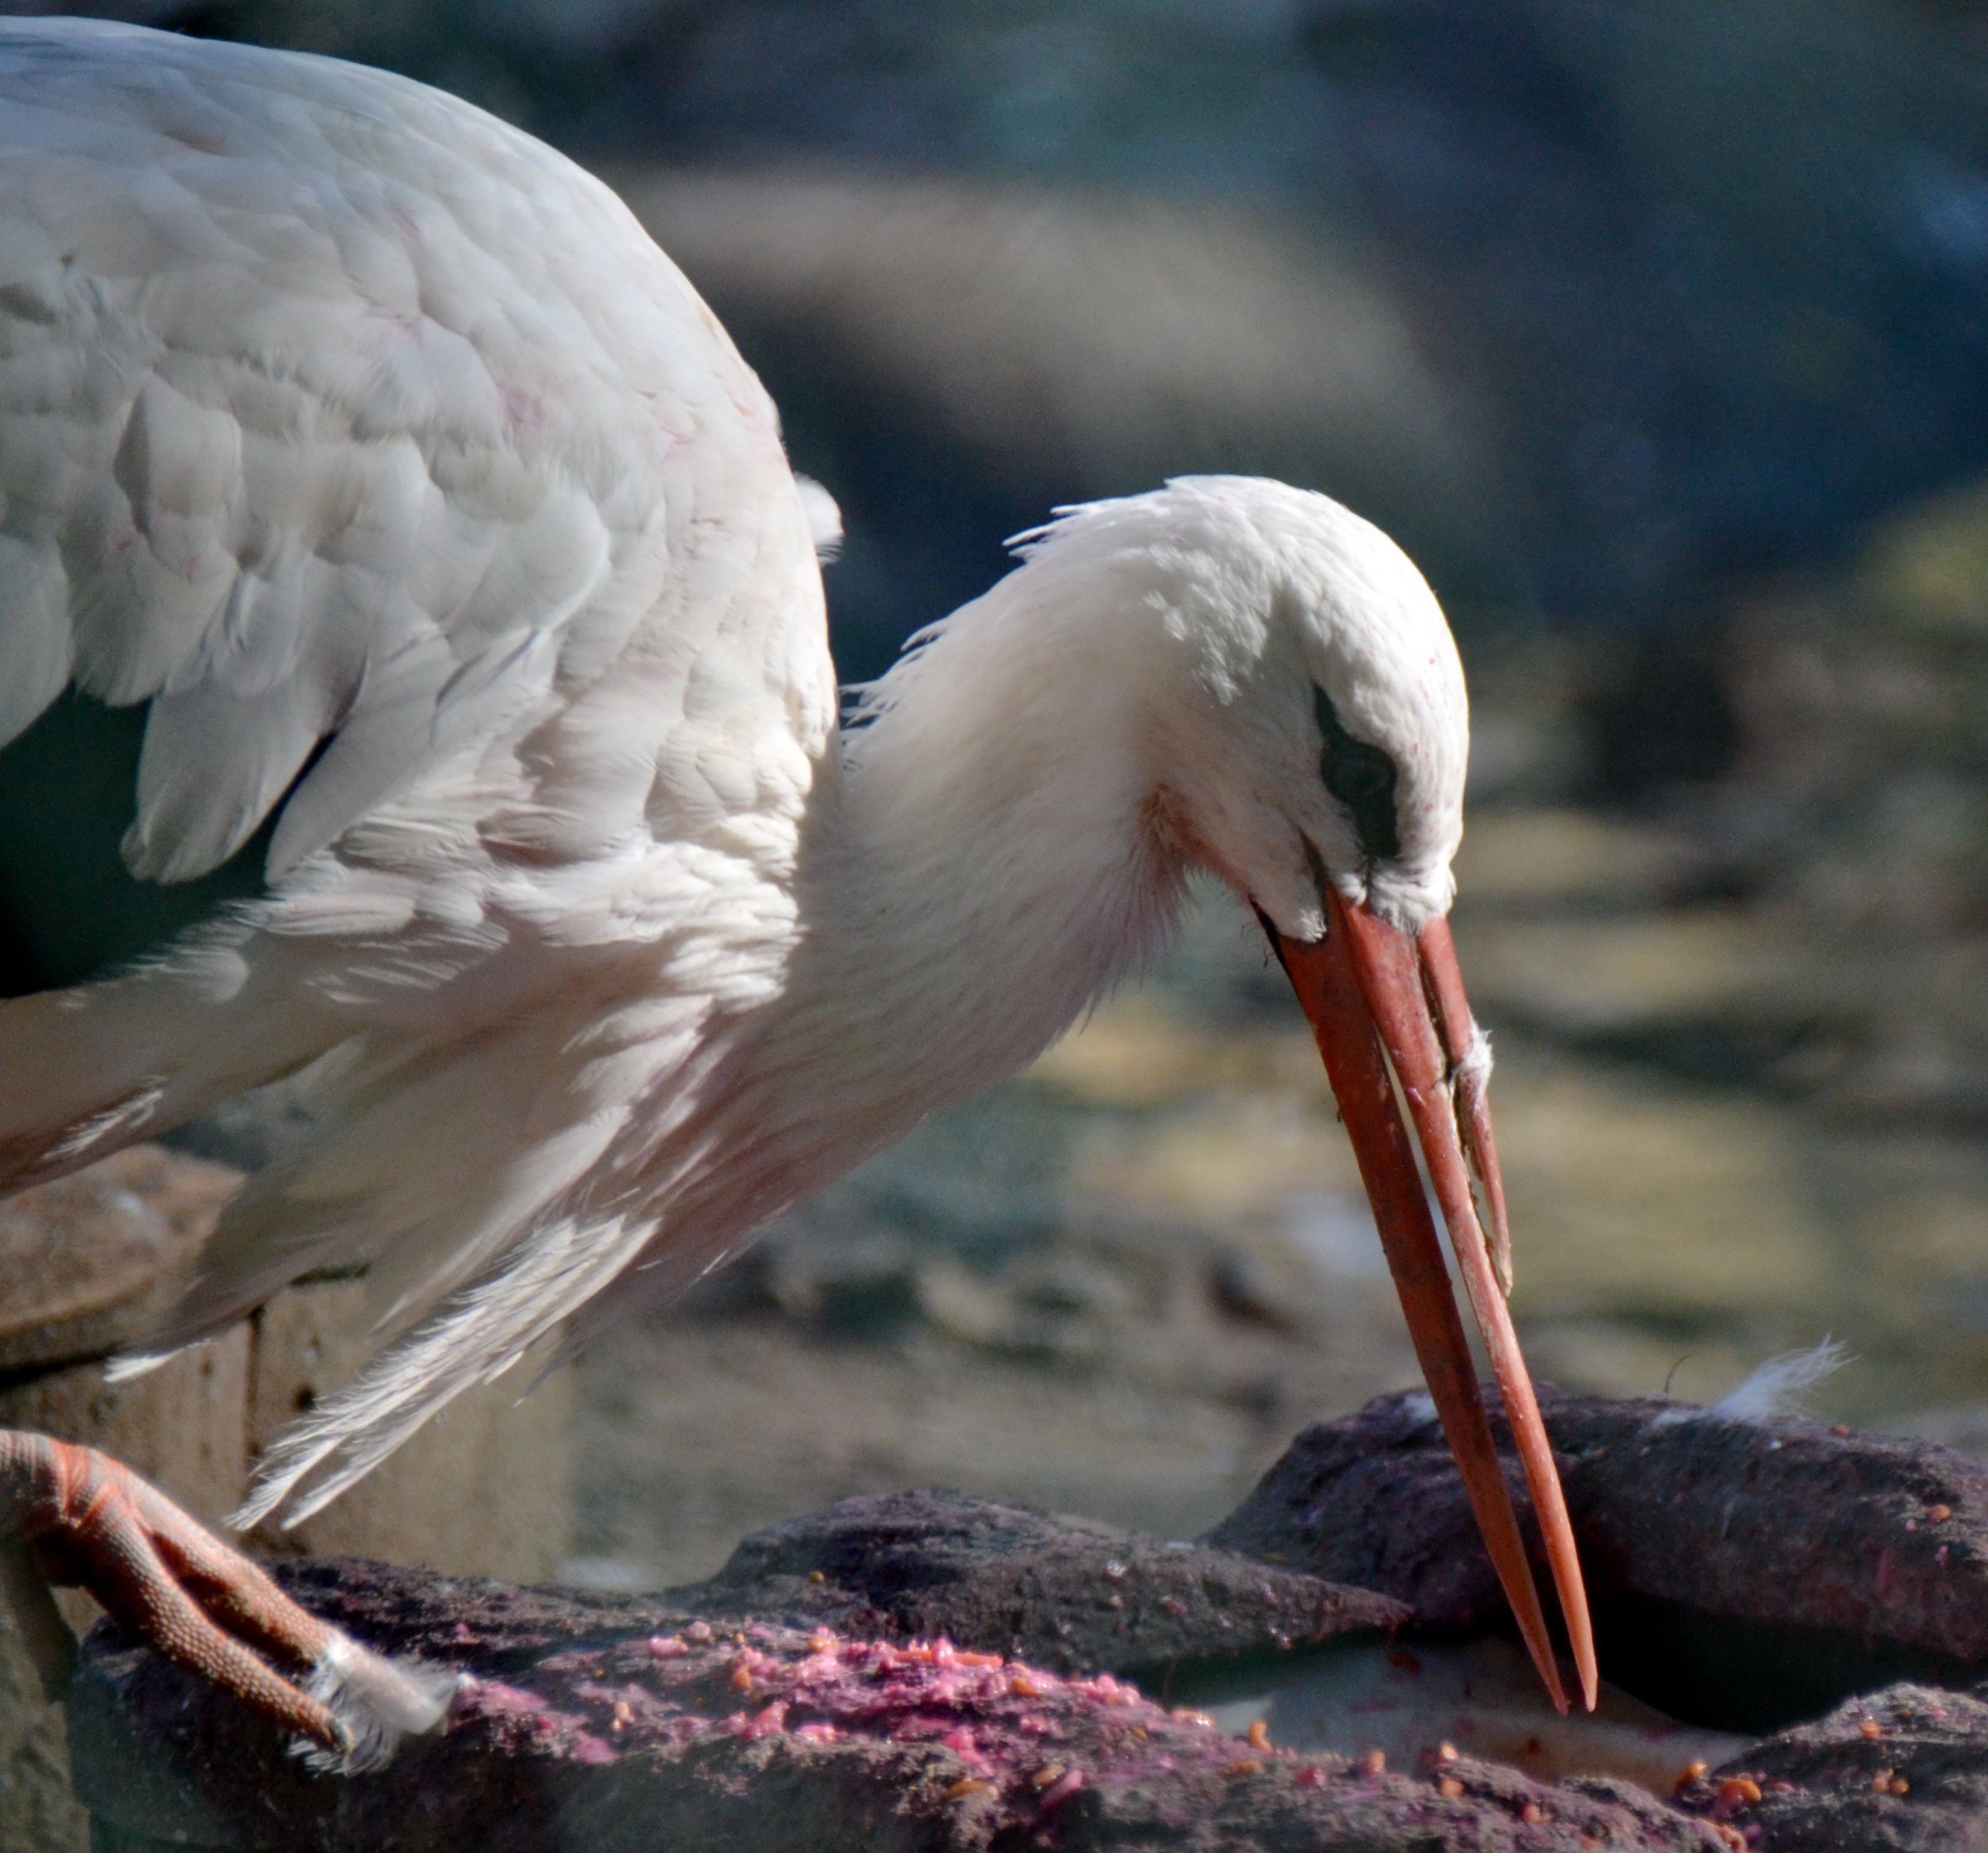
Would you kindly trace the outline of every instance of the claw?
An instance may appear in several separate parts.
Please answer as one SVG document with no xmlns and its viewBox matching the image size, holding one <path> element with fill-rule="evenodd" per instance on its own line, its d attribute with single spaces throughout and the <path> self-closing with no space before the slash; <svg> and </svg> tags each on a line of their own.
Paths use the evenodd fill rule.
<svg viewBox="0 0 1988 1853">
<path fill-rule="evenodd" d="M 113 1616 L 167 1660 L 213 1683 L 294 1736 L 316 1759 L 350 1771 L 386 1761 L 401 1734 L 433 1729 L 445 1720 L 455 1686 L 449 1676 L 374 1653 L 294 1602 L 252 1561 L 221 1541 L 134 1472 L 95 1450 L 33 1434 L 0 1429 L 0 1590 L 10 1599 L 47 1688 L 59 1693 L 73 1663 L 74 1645 L 48 1592 L 49 1582 L 82 1585 Z M 278 1669 L 296 1669 L 303 1683 Z"/>
</svg>

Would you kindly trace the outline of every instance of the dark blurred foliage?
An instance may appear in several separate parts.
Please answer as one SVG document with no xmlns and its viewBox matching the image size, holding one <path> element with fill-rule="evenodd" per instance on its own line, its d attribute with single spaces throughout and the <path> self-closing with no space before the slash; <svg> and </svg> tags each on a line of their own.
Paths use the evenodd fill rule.
<svg viewBox="0 0 1988 1853">
<path fill-rule="evenodd" d="M 1524 543 L 1543 597 L 1560 609 L 1662 609 L 1710 576 L 1833 551 L 1878 505 L 1980 464 L 1988 439 L 1988 134 L 1980 42 L 1969 31 L 1905 8 L 1645 3 L 1633 7 L 1422 5 L 1323 8 L 1311 15 L 1306 44 L 1316 66 L 1334 75 L 1337 137 L 1428 349 L 1488 390 L 1523 500 Z"/>
<path fill-rule="evenodd" d="M 1260 471 L 1335 492 L 1397 534 L 1426 568 L 1473 651 L 1545 623 L 1600 640 L 1585 704 L 1590 794 L 1630 801 L 1726 771 L 1740 739 L 1718 645 L 1722 616 L 1763 575 L 1848 561 L 1889 511 L 1988 471 L 1988 0 L 135 0 L 101 9 L 188 32 L 330 53 L 397 69 L 480 102 L 611 175 L 708 297 L 782 403 L 792 453 L 843 501 L 850 541 L 828 582 L 838 662 L 850 677 L 876 673 L 904 634 L 975 594 L 1002 569 L 999 542 L 1061 501 L 1132 491 L 1197 468 Z M 108 895 L 126 807 L 106 787 L 90 837 Z"/>
<path fill-rule="evenodd" d="M 1988 463 L 1988 39 L 1980 7 L 1882 0 L 1115 0 L 920 6 L 901 0 L 522 0 L 474 8 L 422 0 L 207 0 L 171 13 L 185 29 L 318 49 L 391 66 L 475 97 L 584 157 L 736 164 L 803 160 L 1249 198 L 1367 252 L 1398 293 L 1426 357 L 1459 388 L 1496 473 L 1520 578 L 1554 613 L 1631 619 L 1693 605 L 1708 578 L 1835 552 L 1878 508 Z"/>
</svg>

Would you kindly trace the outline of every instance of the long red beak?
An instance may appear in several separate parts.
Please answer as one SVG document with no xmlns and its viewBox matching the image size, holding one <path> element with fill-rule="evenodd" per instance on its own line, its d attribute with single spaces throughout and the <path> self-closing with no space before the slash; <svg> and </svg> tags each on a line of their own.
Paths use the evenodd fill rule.
<svg viewBox="0 0 1988 1853">
<path fill-rule="evenodd" d="M 1388 1072 L 1398 1079 L 1503 1402 L 1539 1521 L 1587 1708 L 1596 1704 L 1598 1673 L 1584 1585 L 1566 1506 L 1537 1401 L 1505 1301 L 1511 1274 L 1503 1195 L 1485 1092 L 1489 1061 L 1469 1009 L 1447 922 L 1433 921 L 1415 938 L 1331 893 L 1327 937 L 1309 945 L 1270 931 L 1273 945 L 1311 1024 L 1357 1161 L 1419 1361 L 1495 1567 L 1530 1653 L 1558 1710 L 1568 1707 L 1510 1494 L 1503 1477 L 1436 1231 Z M 1473 1171 L 1483 1193 L 1483 1218 L 1471 1189 Z"/>
</svg>

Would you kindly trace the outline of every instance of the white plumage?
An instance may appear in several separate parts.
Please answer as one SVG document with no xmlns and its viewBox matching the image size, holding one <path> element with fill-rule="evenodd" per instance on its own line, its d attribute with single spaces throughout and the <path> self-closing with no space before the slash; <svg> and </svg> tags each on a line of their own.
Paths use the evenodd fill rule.
<svg viewBox="0 0 1988 1853">
<path fill-rule="evenodd" d="M 1462 674 L 1435 600 L 1391 542 L 1324 498 L 1252 480 L 1187 479 L 1148 496 L 1064 512 L 996 589 L 931 632 L 839 730 L 813 541 L 833 515 L 794 484 L 766 396 L 691 288 L 608 191 L 548 150 L 462 103 L 377 71 L 93 23 L 0 25 L 0 741 L 21 731 L 65 687 L 150 708 L 127 860 L 141 876 L 183 878 L 225 860 L 280 803 L 265 898 L 218 918 L 136 972 L 0 1006 L 0 1186 L 50 1178 L 262 1084 L 292 1077 L 309 1129 L 232 1204 L 161 1349 L 210 1335 L 307 1267 L 367 1260 L 387 1348 L 267 1459 L 246 1516 L 314 1510 L 450 1399 L 565 1321 L 578 1342 L 608 1314 L 674 1293 L 789 1204 L 939 1107 L 1029 1060 L 1165 928 L 1192 866 L 1214 868 L 1293 945 L 1324 933 L 1327 888 L 1412 934 L 1448 910 L 1467 741 Z M 1320 690 L 1347 734 L 1390 757 L 1398 840 L 1378 850 L 1320 779 Z"/>
</svg>

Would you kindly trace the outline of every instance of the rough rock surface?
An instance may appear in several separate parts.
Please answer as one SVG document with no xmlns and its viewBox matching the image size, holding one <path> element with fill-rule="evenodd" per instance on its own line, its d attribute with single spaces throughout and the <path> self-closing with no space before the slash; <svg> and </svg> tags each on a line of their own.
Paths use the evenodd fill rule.
<svg viewBox="0 0 1988 1853">
<path fill-rule="evenodd" d="M 1767 1853 L 1976 1853 L 1988 1843 L 1988 1697 L 1902 1683 L 1848 1702 L 1818 1720 L 1790 1729 L 1752 1747 L 1743 1758 L 1679 1791 L 1679 1803 L 1729 1825 Z"/>
<path fill-rule="evenodd" d="M 1141 1671 L 1186 1659 L 1205 1660 L 1311 1645 L 1352 1633 L 1393 1632 L 1411 1619 L 1408 1607 L 1387 1598 L 1205 1546 L 1164 1542 L 1092 1521 L 1058 1517 L 958 1496 L 908 1494 L 854 1499 L 749 1537 L 704 1591 L 701 1604 L 827 1622 L 847 1632 L 895 1640 L 940 1635 L 1063 1672 Z"/>
<path fill-rule="evenodd" d="M 474 1845 L 494 1853 L 554 1848 L 1713 1848 L 1717 1831 L 1620 1784 L 1537 1784 L 1510 1770 L 1461 1761 L 1428 1776 L 1374 1772 L 1344 1758 L 1297 1757 L 1224 1734 L 1196 1714 L 1168 1712 L 1107 1672 L 1070 1678 L 996 1650 L 852 1635 L 788 1610 L 835 1603 L 900 1629 L 901 1613 L 975 1618 L 1006 1630 L 1018 1590 L 1017 1540 L 1032 1540 L 1030 1596 L 1053 1622 L 1096 1611 L 1099 1550 L 1157 1578 L 1170 1555 L 1214 1584 L 1153 1637 L 1191 1655 L 1234 1651 L 1212 1606 L 1242 1578 L 1317 1615 L 1390 1618 L 1392 1609 L 1253 1566 L 1222 1569 L 1220 1557 L 945 1498 L 908 1496 L 847 1506 L 749 1541 L 722 1578 L 653 1602 L 590 1602 L 372 1565 L 323 1560 L 281 1567 L 292 1590 L 377 1644 L 457 1666 L 471 1675 L 448 1735 L 407 1745 L 389 1771 L 355 1779 L 313 1774 L 272 1732 L 103 1626 L 94 1634 L 70 1706 L 78 1783 L 113 1853 L 173 1845 L 333 1853 L 392 1845 L 407 1853 Z M 965 1539 L 985 1540 L 992 1590 L 978 1592 Z M 853 1567 L 872 1520 L 875 1571 Z M 848 1581 L 831 1585 L 823 1563 L 847 1567 Z"/>
<path fill-rule="evenodd" d="M 1722 1729 L 1770 1730 L 1902 1676 L 1964 1686 L 1988 1673 L 1988 1469 L 1933 1443 L 1856 1435 L 1796 1418 L 1736 1420 L 1660 1398 L 1617 1402 L 1560 1396 L 1544 1390 L 1541 1399 L 1589 1581 L 1602 1658 L 1613 1679 L 1665 1710 Z M 1308 1428 L 1240 1509 L 1209 1535 L 1209 1542 L 1389 1595 L 1412 1605 L 1418 1629 L 1466 1634 L 1499 1622 L 1503 1605 L 1446 1446 L 1422 1396 L 1381 1399 L 1352 1416 Z"/>
<path fill-rule="evenodd" d="M 1145 1696 L 1168 1668 L 1245 1660 L 1270 1684 L 1284 1648 L 1405 1631 L 1480 1634 L 1497 1613 L 1452 1467 L 1418 1398 L 1391 1398 L 1307 1433 L 1238 1514 L 1198 1548 L 943 1494 L 857 1499 L 748 1538 L 717 1578 L 652 1598 L 593 1600 L 332 1558 L 290 1563 L 279 1572 L 303 1600 L 379 1645 L 458 1667 L 468 1676 L 450 1733 L 407 1745 L 389 1771 L 353 1779 L 313 1774 L 269 1731 L 103 1625 L 92 1635 L 69 1710 L 79 1790 L 96 1816 L 102 1853 L 147 1853 L 166 1845 L 322 1853 L 373 1849 L 645 1848 L 1344 1849 L 1766 1848 L 1766 1853 L 1953 1853 L 1988 1847 L 1987 1473 L 1937 1446 L 1854 1436 L 1796 1420 L 1740 1421 L 1662 1401 L 1608 1404 L 1547 1396 L 1545 1407 L 1590 1566 L 1608 1674 L 1633 1689 L 1668 1685 L 1679 1715 L 1709 1723 L 1719 1711 L 1804 1717 L 1663 1801 L 1605 1778 L 1547 1782 L 1466 1757 L 1405 1773 L 1236 1737 Z"/>
</svg>

